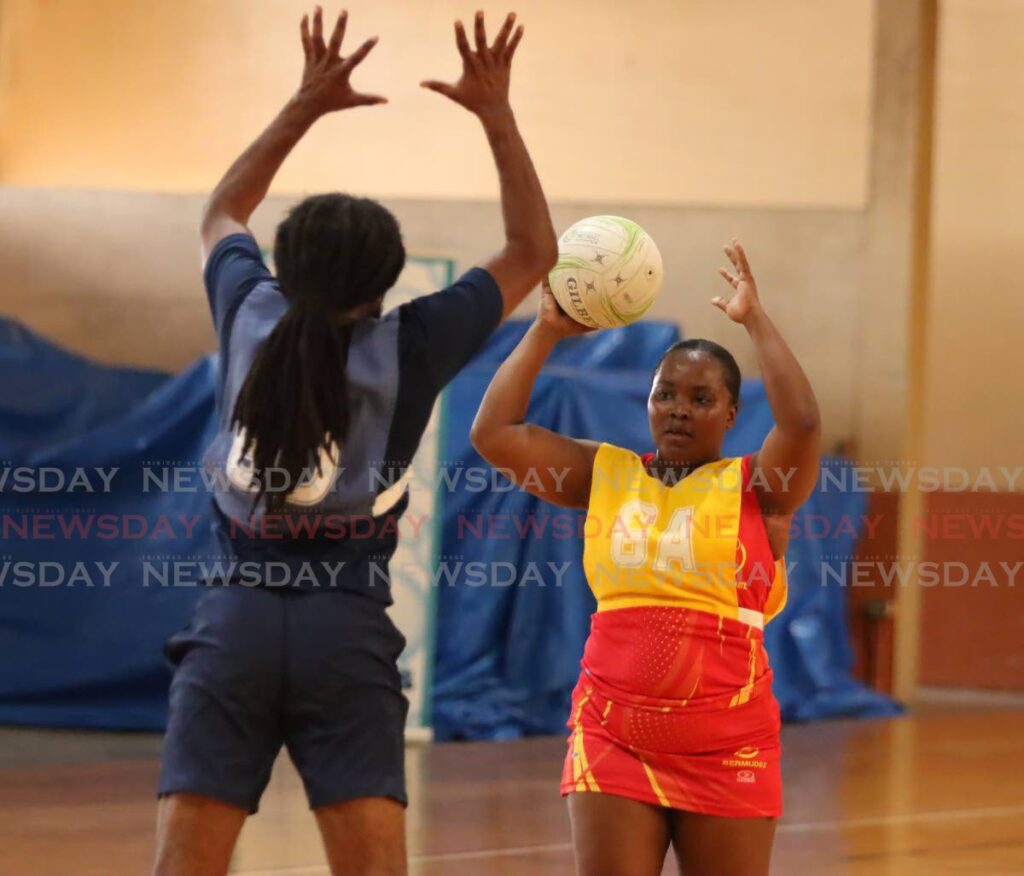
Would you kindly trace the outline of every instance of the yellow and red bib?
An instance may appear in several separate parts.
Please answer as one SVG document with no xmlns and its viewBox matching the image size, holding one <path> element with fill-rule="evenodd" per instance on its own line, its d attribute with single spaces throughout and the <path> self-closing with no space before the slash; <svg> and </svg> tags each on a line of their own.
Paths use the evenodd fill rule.
<svg viewBox="0 0 1024 876">
<path fill-rule="evenodd" d="M 751 486 L 750 457 L 728 458 L 703 465 L 671 487 L 648 473 L 641 457 L 629 450 L 602 443 L 595 458 L 585 534 L 584 569 L 598 603 L 598 612 L 645 606 L 689 608 L 741 622 L 759 630 L 784 606 L 786 590 L 785 562 L 773 560 L 757 498 Z"/>
</svg>

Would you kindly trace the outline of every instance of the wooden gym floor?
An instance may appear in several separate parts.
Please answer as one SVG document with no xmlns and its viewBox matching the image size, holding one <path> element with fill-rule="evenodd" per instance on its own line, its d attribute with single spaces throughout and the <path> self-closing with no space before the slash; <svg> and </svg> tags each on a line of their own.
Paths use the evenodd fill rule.
<svg viewBox="0 0 1024 876">
<path fill-rule="evenodd" d="M 834 721 L 783 728 L 786 813 L 778 828 L 773 876 L 1010 876 L 1024 871 L 1024 709 L 942 706 L 931 707 L 908 718 L 880 721 Z M 0 876 L 143 876 L 150 864 L 159 737 L 149 735 L 0 729 Z M 558 738 L 540 738 L 517 742 L 411 746 L 408 766 L 411 802 L 408 817 L 412 876 L 567 876 L 573 872 L 567 818 L 557 789 L 564 743 Z M 326 876 L 317 831 L 290 763 L 281 760 L 257 816 L 246 823 L 231 870 L 240 876 Z"/>
</svg>

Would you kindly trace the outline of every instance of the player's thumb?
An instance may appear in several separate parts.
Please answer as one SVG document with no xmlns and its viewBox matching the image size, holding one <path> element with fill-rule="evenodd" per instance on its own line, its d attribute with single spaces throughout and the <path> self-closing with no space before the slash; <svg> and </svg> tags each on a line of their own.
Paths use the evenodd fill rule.
<svg viewBox="0 0 1024 876">
<path fill-rule="evenodd" d="M 366 106 L 384 104 L 389 103 L 385 96 L 358 93 L 353 97 L 353 105 L 358 106 Z"/>
<path fill-rule="evenodd" d="M 454 100 L 454 88 L 447 83 L 431 80 L 420 82 L 421 87 L 434 91 Z"/>
</svg>

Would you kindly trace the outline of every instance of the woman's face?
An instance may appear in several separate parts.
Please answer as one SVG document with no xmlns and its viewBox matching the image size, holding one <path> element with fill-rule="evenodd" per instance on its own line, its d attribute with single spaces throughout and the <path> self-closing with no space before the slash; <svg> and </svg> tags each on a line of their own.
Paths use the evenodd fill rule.
<svg viewBox="0 0 1024 876">
<path fill-rule="evenodd" d="M 655 375 L 648 401 L 649 424 L 660 459 L 691 465 L 719 458 L 726 431 L 735 423 L 736 407 L 725 384 L 723 370 L 716 359 L 700 351 L 681 350 L 668 355 Z"/>
</svg>

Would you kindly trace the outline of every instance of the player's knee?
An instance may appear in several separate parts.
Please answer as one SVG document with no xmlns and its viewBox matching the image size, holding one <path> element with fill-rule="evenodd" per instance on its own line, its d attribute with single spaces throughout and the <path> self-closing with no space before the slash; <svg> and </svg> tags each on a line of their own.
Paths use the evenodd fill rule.
<svg viewBox="0 0 1024 876">
<path fill-rule="evenodd" d="M 407 876 L 408 871 L 405 861 L 398 861 L 382 862 L 377 865 L 368 864 L 355 869 L 350 866 L 340 871 L 332 870 L 332 876 L 368 876 Z"/>
<path fill-rule="evenodd" d="M 343 855 L 330 855 L 331 876 L 407 876 L 408 871 L 404 847 L 403 843 L 397 843 L 392 848 L 379 847 L 362 854 L 349 852 Z"/>
<path fill-rule="evenodd" d="M 188 876 L 200 872 L 207 873 L 226 872 L 237 837 L 248 813 L 243 809 L 213 798 L 187 793 L 173 793 L 161 797 L 158 810 L 157 841 L 152 872 L 153 876 Z"/>
</svg>

